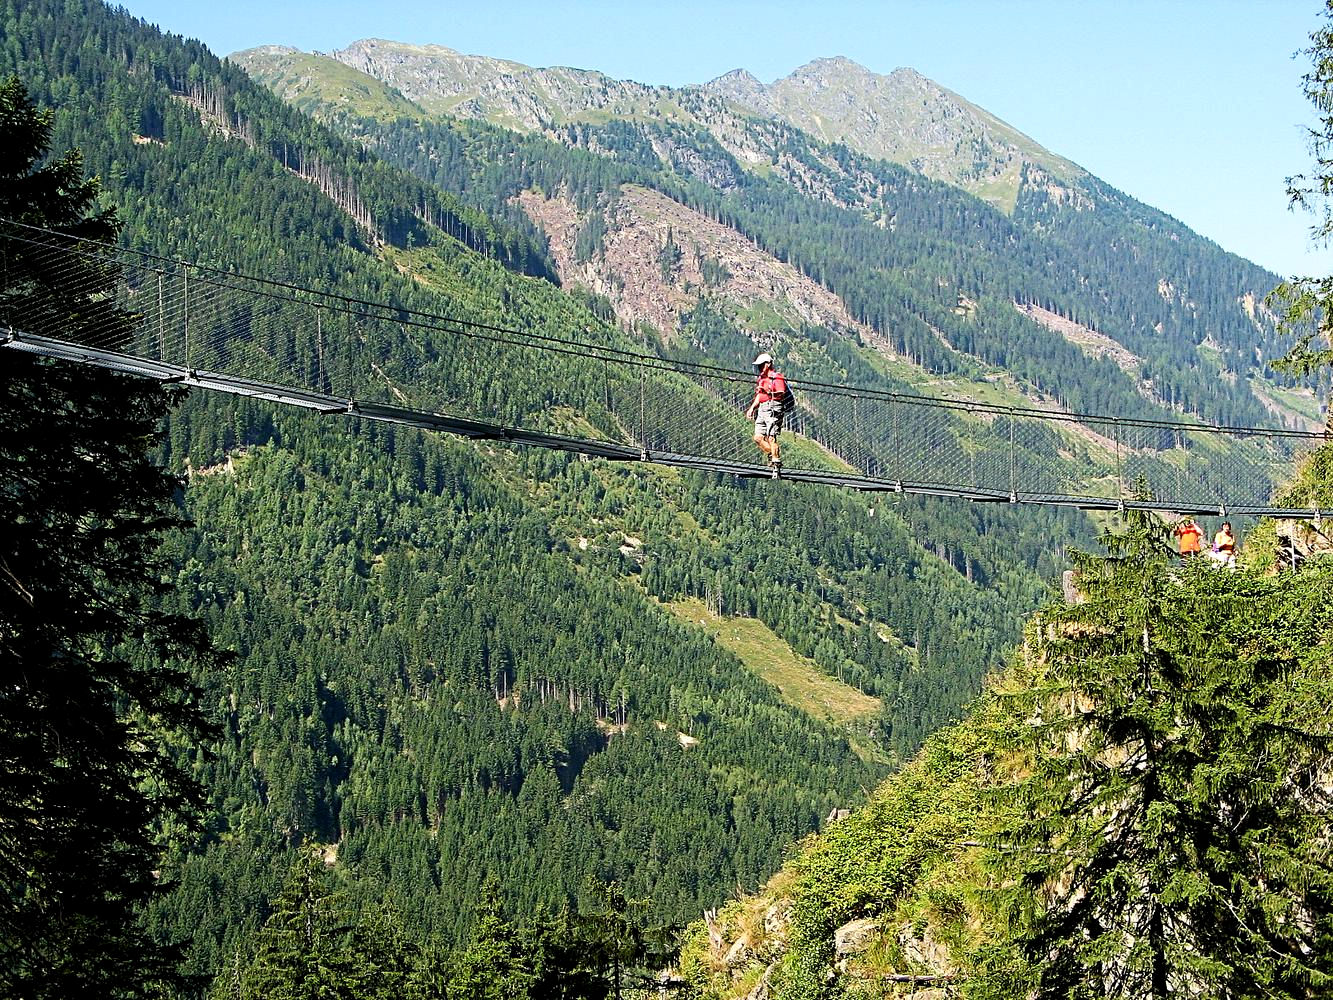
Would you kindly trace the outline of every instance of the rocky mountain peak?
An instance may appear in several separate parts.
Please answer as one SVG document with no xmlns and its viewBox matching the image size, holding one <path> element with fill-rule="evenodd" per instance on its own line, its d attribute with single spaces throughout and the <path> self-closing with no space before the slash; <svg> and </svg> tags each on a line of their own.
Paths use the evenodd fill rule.
<svg viewBox="0 0 1333 1000">
<path fill-rule="evenodd" d="M 1023 163 L 1035 163 L 1061 180 L 1079 172 L 1077 166 L 1054 155 L 1007 124 L 907 66 L 885 75 L 875 73 L 845 56 L 814 59 L 767 87 L 748 86 L 733 73 L 709 85 L 716 93 L 751 110 L 780 119 L 823 140 L 844 144 L 867 155 L 900 163 L 931 177 L 966 188 L 1007 210 L 1014 204 Z"/>
<path fill-rule="evenodd" d="M 261 56 L 283 56 L 300 54 L 301 50 L 291 46 L 279 44 L 267 44 L 248 49 L 232 54 L 238 56 L 254 54 Z"/>
<path fill-rule="evenodd" d="M 720 76 L 703 85 L 700 89 L 707 94 L 765 114 L 773 114 L 772 103 L 768 95 L 768 88 L 757 78 L 747 70 L 738 68 Z"/>
<path fill-rule="evenodd" d="M 838 76 L 872 77 L 876 75 L 860 64 L 844 56 L 819 57 L 799 67 L 784 79 L 789 80 L 807 78 L 824 78 Z"/>
<path fill-rule="evenodd" d="M 709 84 L 732 84 L 762 86 L 762 82 L 745 68 L 739 67 L 713 79 Z"/>
</svg>

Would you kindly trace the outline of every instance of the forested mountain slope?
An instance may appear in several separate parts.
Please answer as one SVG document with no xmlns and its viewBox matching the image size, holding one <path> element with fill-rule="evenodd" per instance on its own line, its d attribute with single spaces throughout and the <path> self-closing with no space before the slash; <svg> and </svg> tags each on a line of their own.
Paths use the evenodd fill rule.
<svg viewBox="0 0 1333 1000">
<path fill-rule="evenodd" d="M 1088 531 L 1081 513 L 972 509 L 920 500 L 884 505 L 852 496 L 578 462 L 564 456 L 486 448 L 406 431 L 340 426 L 234 399 L 193 397 L 171 418 L 164 461 L 192 474 L 183 501 L 195 528 L 179 541 L 179 602 L 209 619 L 217 641 L 237 654 L 228 674 L 198 677 L 223 739 L 189 758 L 211 799 L 205 835 L 166 866 L 177 886 L 154 911 L 164 935 L 191 939 L 193 970 L 207 976 L 246 961 L 298 843 L 319 842 L 351 902 L 393 898 L 409 937 L 451 947 L 465 936 L 485 876 L 522 912 L 549 912 L 612 878 L 651 900 L 654 920 L 682 921 L 774 870 L 789 842 L 815 829 L 831 806 L 844 805 L 972 697 L 1059 565 L 1062 544 Z M 476 197 L 479 143 L 512 141 L 499 131 L 478 130 L 455 172 L 417 178 L 292 109 L 202 48 L 97 4 L 31 2 L 5 9 L 0 24 L 0 73 L 17 74 L 54 116 L 56 149 L 78 145 L 125 222 L 124 241 L 138 247 L 455 317 L 632 343 L 587 300 L 560 290 L 545 242 L 517 210 Z M 877 722 L 848 732 L 792 706 L 710 637 L 656 602 L 701 597 L 728 613 L 757 617 L 812 667 L 881 699 Z M 491 390 L 498 407 L 520 413 L 566 370 L 557 359 L 541 371 L 515 372 Z M 391 368 L 407 342 L 391 332 L 364 341 L 326 330 L 328 352 L 362 355 Z M 314 331 L 293 325 L 284 335 L 312 353 Z M 560 152 L 594 171 L 609 162 L 581 151 Z M 441 336 L 432 349 L 461 355 L 468 348 Z M 561 196 L 580 197 L 572 174 Z"/>
<path fill-rule="evenodd" d="M 1328 600 L 1333 584 L 1326 553 L 1292 571 L 1275 550 L 1272 524 L 1252 534 L 1239 572 L 1174 562 L 1164 525 L 1133 515 L 1107 536 L 1107 554 L 1079 559 L 1079 600 L 1051 604 L 1030 618 L 1023 645 L 961 722 L 933 734 L 918 756 L 875 790 L 866 806 L 806 842 L 767 886 L 695 924 L 680 958 L 683 975 L 707 1000 L 895 995 L 1144 997 L 1254 995 L 1300 998 L 1323 995 L 1333 966 L 1326 930 L 1333 921 L 1333 888 L 1325 848 L 1333 807 L 1324 777 L 1330 768 Z M 1329 496 L 1329 453 L 1317 452 L 1291 487 L 1292 499 Z"/>
<path fill-rule="evenodd" d="M 253 49 L 235 57 L 249 72 L 389 159 L 495 213 L 529 191 L 566 188 L 579 209 L 580 262 L 593 272 L 623 183 L 647 185 L 732 229 L 840 297 L 855 320 L 872 328 L 897 353 L 923 369 L 910 377 L 929 386 L 932 376 L 1006 372 L 1019 378 L 1022 394 L 1073 410 L 1143 415 L 1183 412 L 1224 424 L 1300 423 L 1310 418 L 1308 400 L 1279 389 L 1267 359 L 1282 348 L 1262 299 L 1279 279 L 1194 235 L 1172 218 L 1135 202 L 918 75 L 875 76 L 843 59 L 815 63 L 757 95 L 754 87 L 651 88 L 582 70 L 539 70 L 443 49 L 360 42 L 334 57 L 300 56 L 300 74 L 283 68 L 297 56 Z M 785 110 L 817 98 L 858 110 L 882 132 L 902 133 L 912 148 L 960 148 L 964 153 L 904 156 L 907 167 L 871 157 L 887 151 L 822 113 L 822 139 L 799 130 Z M 419 113 L 405 117 L 385 103 L 355 111 L 352 93 L 337 84 L 351 67 L 391 84 L 419 103 Z M 933 177 L 995 179 L 1000 172 L 1007 186 L 999 209 Z M 738 304 L 731 321 L 750 338 L 784 340 L 786 329 Z M 1115 345 L 1138 360 L 1131 372 L 1088 346 L 1093 340 Z M 928 114 L 907 113 L 918 90 L 927 94 Z M 563 152 L 560 147 L 591 151 L 603 164 Z M 519 129 L 517 134 L 477 126 L 479 120 Z"/>
</svg>

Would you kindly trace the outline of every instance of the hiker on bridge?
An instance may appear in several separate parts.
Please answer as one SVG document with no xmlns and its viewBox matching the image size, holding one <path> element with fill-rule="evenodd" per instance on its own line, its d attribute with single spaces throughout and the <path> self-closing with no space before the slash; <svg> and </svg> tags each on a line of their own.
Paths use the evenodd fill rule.
<svg viewBox="0 0 1333 1000">
<path fill-rule="evenodd" d="M 1180 559 L 1187 560 L 1198 555 L 1200 551 L 1200 544 L 1203 537 L 1203 532 L 1193 520 L 1188 516 L 1174 527 L 1174 534 L 1178 540 Z"/>
<path fill-rule="evenodd" d="M 754 359 L 753 368 L 757 376 L 756 392 L 753 400 L 746 412 L 746 418 L 754 420 L 754 440 L 762 452 L 768 457 L 773 477 L 777 478 L 780 474 L 781 460 L 778 436 L 781 429 L 783 414 L 783 400 L 787 393 L 787 385 L 783 376 L 774 370 L 772 357 L 767 353 L 761 353 Z"/>
</svg>

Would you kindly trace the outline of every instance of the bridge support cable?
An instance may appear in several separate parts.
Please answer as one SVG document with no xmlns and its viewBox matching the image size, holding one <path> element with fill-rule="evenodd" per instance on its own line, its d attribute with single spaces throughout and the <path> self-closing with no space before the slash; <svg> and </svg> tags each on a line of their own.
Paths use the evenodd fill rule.
<svg viewBox="0 0 1333 1000">
<path fill-rule="evenodd" d="M 117 304 L 140 316 L 128 339 L 123 323 L 87 324 L 80 343 L 64 340 L 62 319 L 35 309 L 0 316 L 0 341 L 8 348 L 287 405 L 620 460 L 642 460 L 751 478 L 769 475 L 743 414 L 754 392 L 752 375 L 700 362 L 678 361 L 632 348 L 616 328 L 570 332 L 555 319 L 549 332 L 507 328 L 477 316 L 446 316 L 428 309 L 437 302 L 405 276 L 395 303 L 360 300 L 0 222 L 0 243 L 11 242 L 56 280 L 77 281 L 93 261 L 121 273 Z M 1144 508 L 1195 514 L 1270 514 L 1306 518 L 1332 512 L 1274 506 L 1270 498 L 1302 456 L 1326 442 L 1327 434 L 1276 428 L 1227 427 L 1186 420 L 1080 414 L 909 394 L 788 376 L 799 401 L 783 436 L 783 479 L 858 489 L 959 497 L 977 502 L 1058 504 L 1101 510 Z"/>
<path fill-rule="evenodd" d="M 537 431 L 485 421 L 299 389 L 41 337 L 20 334 L 12 330 L 0 335 L 0 347 L 64 361 L 92 365 L 117 372 L 309 410 L 319 414 L 385 422 L 463 436 L 572 452 L 613 461 L 644 461 L 640 446 Z M 1009 493 L 943 485 L 927 481 L 884 479 L 828 470 L 796 469 L 782 472 L 784 481 L 851 489 L 867 492 L 889 492 L 989 502 L 1052 505 L 1107 511 L 1120 509 L 1161 510 L 1161 504 L 1154 500 L 1117 500 L 1068 495 L 1022 494 L 1016 502 Z M 751 462 L 650 449 L 648 460 L 655 464 L 749 478 L 769 478 L 768 470 Z M 1239 504 L 1223 509 L 1213 505 L 1177 505 L 1178 512 L 1199 515 L 1271 516 L 1305 519 L 1333 516 L 1333 510 Z"/>
</svg>

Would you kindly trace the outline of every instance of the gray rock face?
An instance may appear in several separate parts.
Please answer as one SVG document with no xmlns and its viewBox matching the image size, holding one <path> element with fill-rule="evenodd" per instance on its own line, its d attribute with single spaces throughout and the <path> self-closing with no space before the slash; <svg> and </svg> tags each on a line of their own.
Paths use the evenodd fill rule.
<svg viewBox="0 0 1333 1000">
<path fill-rule="evenodd" d="M 506 60 L 463 54 L 439 45 L 419 46 L 373 39 L 359 41 L 331 54 L 337 60 L 390 84 L 429 111 L 483 119 L 523 130 L 537 130 L 558 125 L 578 115 L 598 111 L 616 115 L 631 115 L 656 99 L 657 89 L 633 82 L 614 80 L 599 72 L 566 67 L 534 68 Z"/>
<path fill-rule="evenodd" d="M 419 46 L 376 39 L 364 39 L 331 53 L 332 58 L 392 85 L 410 99 L 433 111 L 443 110 L 503 76 L 526 70 L 526 66 L 505 60 L 461 54 L 444 46 L 432 45 Z"/>
<path fill-rule="evenodd" d="M 767 87 L 746 70 L 738 68 L 703 85 L 702 90 L 747 108 L 767 115 L 775 113 L 774 104 Z"/>
<path fill-rule="evenodd" d="M 867 918 L 852 921 L 836 929 L 834 934 L 835 952 L 840 958 L 865 951 L 878 936 L 880 926 L 878 921 Z"/>
</svg>

